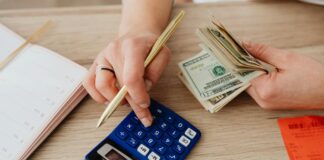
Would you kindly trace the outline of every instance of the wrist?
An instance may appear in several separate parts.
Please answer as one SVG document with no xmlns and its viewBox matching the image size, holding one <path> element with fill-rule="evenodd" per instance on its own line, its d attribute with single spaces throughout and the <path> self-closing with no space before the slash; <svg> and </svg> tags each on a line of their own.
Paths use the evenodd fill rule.
<svg viewBox="0 0 324 160">
<path fill-rule="evenodd" d="M 154 24 L 153 23 L 149 24 L 141 24 L 122 22 L 120 25 L 118 33 L 118 38 L 122 37 L 126 35 L 135 35 L 149 32 L 150 33 L 157 35 L 160 35 L 162 33 L 163 29 L 160 25 Z"/>
</svg>

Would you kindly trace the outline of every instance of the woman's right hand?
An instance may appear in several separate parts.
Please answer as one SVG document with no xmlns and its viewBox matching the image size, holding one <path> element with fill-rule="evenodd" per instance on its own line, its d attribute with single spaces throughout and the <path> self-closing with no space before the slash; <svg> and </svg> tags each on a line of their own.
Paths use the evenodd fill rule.
<svg viewBox="0 0 324 160">
<path fill-rule="evenodd" d="M 120 87 L 124 85 L 127 87 L 128 94 L 125 98 L 145 127 L 150 126 L 153 120 L 150 111 L 149 112 L 150 99 L 148 92 L 154 84 L 156 84 L 169 60 L 170 55 L 170 51 L 165 45 L 146 69 L 144 67 L 144 62 L 150 50 L 157 39 L 158 35 L 151 32 L 142 32 L 140 33 L 127 34 L 109 43 L 107 47 L 100 52 L 93 63 L 86 78 L 83 83 L 84 86 L 93 99 L 101 103 L 108 103 L 115 97 L 119 90 L 117 86 L 117 83 Z M 96 72 L 96 68 L 98 65 L 105 66 L 114 70 L 115 74 L 105 70 L 101 70 Z"/>
</svg>

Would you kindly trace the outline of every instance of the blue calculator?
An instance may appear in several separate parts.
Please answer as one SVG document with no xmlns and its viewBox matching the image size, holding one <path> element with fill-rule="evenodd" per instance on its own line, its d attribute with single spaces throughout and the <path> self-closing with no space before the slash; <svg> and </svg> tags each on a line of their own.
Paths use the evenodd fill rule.
<svg viewBox="0 0 324 160">
<path fill-rule="evenodd" d="M 183 160 L 189 153 L 196 144 L 202 135 L 199 130 L 177 114 L 161 104 L 151 99 L 151 104 L 150 109 L 154 119 L 153 125 L 147 128 L 144 127 L 136 116 L 134 112 L 131 112 L 109 135 L 85 156 L 85 160 L 132 160 L 136 159 L 143 160 Z"/>
</svg>

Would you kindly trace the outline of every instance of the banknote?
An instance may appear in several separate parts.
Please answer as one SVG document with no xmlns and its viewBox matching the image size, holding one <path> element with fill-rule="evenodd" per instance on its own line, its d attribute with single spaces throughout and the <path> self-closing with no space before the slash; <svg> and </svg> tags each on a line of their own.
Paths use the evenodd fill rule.
<svg viewBox="0 0 324 160">
<path fill-rule="evenodd" d="M 185 60 L 179 63 L 179 67 L 181 71 L 187 80 L 190 85 L 193 89 L 194 93 L 202 99 L 205 100 L 221 95 L 225 93 L 229 90 L 233 90 L 242 86 L 245 83 L 236 76 L 238 75 L 231 72 L 222 64 L 217 60 L 215 56 L 203 50 L 195 56 Z"/>
<path fill-rule="evenodd" d="M 194 96 L 200 103 L 203 107 L 211 113 L 217 112 L 218 111 L 232 100 L 238 95 L 250 86 L 250 83 L 248 83 L 241 87 L 237 89 L 229 91 L 221 95 L 214 97 L 211 98 L 207 100 L 204 100 L 200 99 L 200 97 L 196 95 L 188 82 L 182 73 L 183 72 L 179 72 L 178 75 L 179 78 L 187 88 Z"/>
<path fill-rule="evenodd" d="M 178 64 L 181 71 L 184 76 L 192 88 L 194 93 L 201 99 L 205 100 L 210 99 L 214 97 L 220 96 L 228 92 L 236 89 L 250 82 L 254 78 L 264 73 L 260 71 L 254 71 L 239 73 L 232 72 L 232 71 L 221 63 L 211 51 L 205 48 L 205 50 L 203 50 L 198 54 L 183 61 Z"/>
<path fill-rule="evenodd" d="M 228 30 L 219 21 L 211 20 L 210 24 L 204 27 L 198 28 L 196 33 L 203 43 L 198 45 L 202 48 L 201 52 L 178 63 L 181 72 L 178 75 L 180 79 L 195 97 L 205 108 L 207 110 L 211 112 L 216 112 L 231 101 L 250 86 L 250 81 L 255 78 L 261 75 L 274 70 L 275 68 L 271 65 L 264 62 L 252 56 Z"/>
</svg>

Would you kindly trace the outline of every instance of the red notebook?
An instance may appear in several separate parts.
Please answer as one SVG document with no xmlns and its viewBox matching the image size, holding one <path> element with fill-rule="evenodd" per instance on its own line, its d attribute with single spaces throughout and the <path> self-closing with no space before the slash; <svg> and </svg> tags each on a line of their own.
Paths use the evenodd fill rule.
<svg viewBox="0 0 324 160">
<path fill-rule="evenodd" d="M 304 116 L 306 117 L 286 118 L 278 119 L 278 123 L 280 127 L 281 132 L 288 154 L 291 160 L 324 160 L 324 117 L 318 116 Z"/>
</svg>

